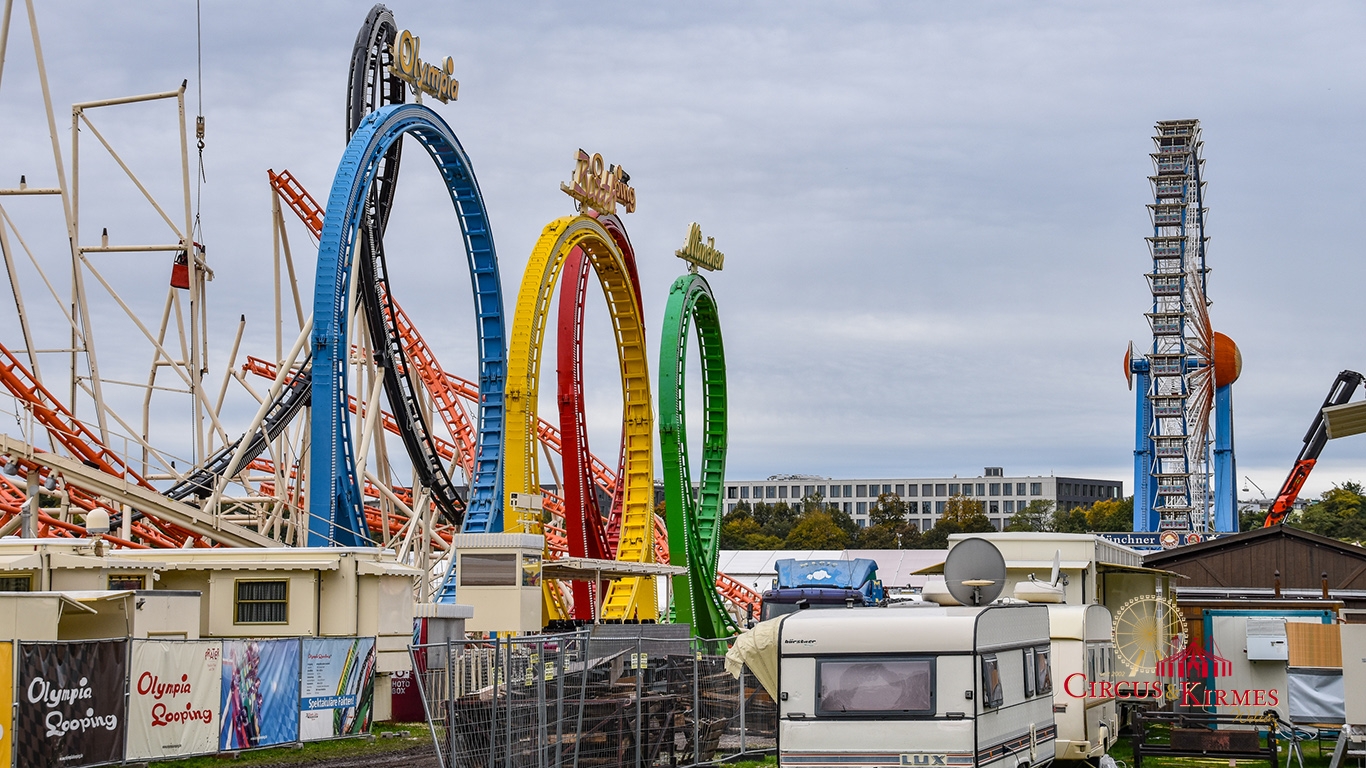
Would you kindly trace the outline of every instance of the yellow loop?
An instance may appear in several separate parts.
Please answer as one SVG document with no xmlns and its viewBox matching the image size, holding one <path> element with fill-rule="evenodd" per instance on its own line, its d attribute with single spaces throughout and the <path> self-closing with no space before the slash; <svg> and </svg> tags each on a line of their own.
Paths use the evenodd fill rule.
<svg viewBox="0 0 1366 768">
<path fill-rule="evenodd" d="M 625 455 L 623 508 L 617 560 L 652 563 L 654 526 L 653 415 L 644 326 L 622 254 L 608 232 L 593 217 L 562 217 L 547 225 L 532 252 L 518 294 L 510 338 L 507 385 L 505 390 L 504 531 L 531 532 L 530 525 L 511 506 L 510 493 L 540 493 L 536 434 L 541 355 L 549 306 L 566 257 L 578 246 L 587 255 L 604 292 L 616 340 L 622 384 Z M 602 606 L 602 619 L 658 619 L 654 578 L 642 577 L 613 581 Z M 547 594 L 546 617 L 563 618 L 559 607 Z"/>
</svg>

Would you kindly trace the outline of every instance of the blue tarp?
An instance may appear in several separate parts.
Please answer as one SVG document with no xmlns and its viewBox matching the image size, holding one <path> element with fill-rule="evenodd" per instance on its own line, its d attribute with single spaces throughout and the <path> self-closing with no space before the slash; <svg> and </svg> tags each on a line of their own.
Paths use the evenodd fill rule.
<svg viewBox="0 0 1366 768">
<path fill-rule="evenodd" d="M 846 588 L 859 589 L 876 578 L 877 564 L 874 560 L 861 558 L 852 560 L 811 560 L 801 561 L 793 559 L 778 560 L 774 564 L 777 574 L 778 588 L 809 587 Z"/>
</svg>

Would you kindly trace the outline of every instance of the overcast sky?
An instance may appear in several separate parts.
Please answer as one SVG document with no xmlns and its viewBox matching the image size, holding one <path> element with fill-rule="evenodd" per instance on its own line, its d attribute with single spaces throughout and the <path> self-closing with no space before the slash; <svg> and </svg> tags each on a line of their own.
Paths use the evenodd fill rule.
<svg viewBox="0 0 1366 768">
<path fill-rule="evenodd" d="M 1198 117 L 1204 127 L 1213 324 L 1241 345 L 1245 370 L 1235 389 L 1238 470 L 1273 495 L 1298 451 L 1304 431 L 1338 370 L 1364 367 L 1360 310 L 1366 146 L 1366 8 L 1354 3 L 721 3 L 584 5 L 390 2 L 399 24 L 421 36 L 423 58 L 454 57 L 461 98 L 435 108 L 453 126 L 472 160 L 491 215 L 508 312 L 540 228 L 573 208 L 559 189 L 580 146 L 628 169 L 639 208 L 625 219 L 638 255 L 653 365 L 668 287 L 684 266 L 672 255 L 695 220 L 727 255 L 725 271 L 709 276 L 722 312 L 730 382 L 730 477 L 788 473 L 863 477 L 979 474 L 987 464 L 1013 473 L 1120 478 L 1131 493 L 1134 403 L 1120 364 L 1128 341 L 1147 346 L 1150 137 L 1156 120 Z M 248 317 L 243 353 L 273 356 L 270 199 L 265 170 L 287 168 L 324 201 L 344 145 L 344 92 L 352 43 L 370 3 L 203 2 L 203 108 L 208 128 L 201 215 L 212 268 L 210 380 L 219 380 L 239 313 Z M 197 112 L 193 3 L 36 2 L 68 170 L 71 102 L 190 86 L 189 111 Z M 437 173 L 415 148 L 407 156 L 388 248 L 396 295 L 451 370 L 471 375 L 475 359 L 468 278 Z M 20 2 L 0 88 L 0 186 L 56 181 Z M 82 241 L 91 245 L 106 225 L 114 242 L 165 241 L 166 231 L 88 133 L 82 134 Z M 174 109 L 165 105 L 104 110 L 96 124 L 164 202 L 180 205 Z M 615 457 L 621 399 L 605 310 L 595 297 L 588 328 L 589 419 L 596 453 Z M 95 311 L 105 376 L 145 380 L 148 349 L 107 298 Z M 155 322 L 165 296 L 168 258 L 99 256 L 128 302 Z M 64 293 L 62 229 L 51 201 L 9 198 L 3 203 Z M 1307 491 L 1366 476 L 1366 437 L 1330 443 Z M 34 270 L 21 263 L 21 282 L 47 348 L 63 345 L 61 317 Z M 314 263 L 301 227 L 290 221 L 307 302 Z M 240 430 L 255 407 L 233 389 L 223 418 Z M 0 309 L 0 343 L 22 347 L 9 302 Z M 174 433 L 183 406 L 157 413 L 163 433 Z M 114 395 L 134 413 L 136 393 Z M 55 379 L 64 363 L 45 357 Z"/>
</svg>

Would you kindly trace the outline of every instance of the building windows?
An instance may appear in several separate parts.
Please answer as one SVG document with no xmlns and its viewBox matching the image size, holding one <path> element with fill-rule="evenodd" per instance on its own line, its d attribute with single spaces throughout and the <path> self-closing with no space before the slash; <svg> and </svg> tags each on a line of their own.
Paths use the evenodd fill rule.
<svg viewBox="0 0 1366 768">
<path fill-rule="evenodd" d="M 933 514 L 932 513 L 931 501 L 924 501 L 921 506 L 922 514 L 927 515 Z"/>
<path fill-rule="evenodd" d="M 738 489 L 733 486 L 727 488 L 727 499 L 734 499 L 738 498 Z"/>
<path fill-rule="evenodd" d="M 985 495 L 985 485 L 981 483 L 976 483 L 975 495 L 980 497 Z"/>
<path fill-rule="evenodd" d="M 882 494 L 888 494 L 892 493 L 892 486 L 889 484 L 882 484 Z"/>
<path fill-rule="evenodd" d="M 867 485 L 858 485 L 856 488 L 856 496 L 861 497 L 867 497 Z"/>
<path fill-rule="evenodd" d="M 1000 514 L 999 501 L 993 500 L 989 502 L 989 513 L 993 515 Z"/>
<path fill-rule="evenodd" d="M 729 513 L 734 511 L 736 507 L 736 503 L 730 503 L 728 506 L 727 512 Z"/>
<path fill-rule="evenodd" d="M 750 495 L 750 490 L 748 486 L 743 487 L 739 488 L 739 497 L 742 499 L 748 499 Z"/>
<path fill-rule="evenodd" d="M 945 501 L 935 501 L 935 513 L 939 515 L 943 514 L 945 506 Z"/>
<path fill-rule="evenodd" d="M 1016 494 L 1021 496 L 1026 495 L 1026 484 L 1022 482 L 1016 484 Z"/>
<path fill-rule="evenodd" d="M 999 496 L 1001 484 L 999 483 L 990 483 L 989 486 L 989 496 Z"/>
<path fill-rule="evenodd" d="M 1003 513 L 1013 515 L 1015 511 L 1015 502 L 1011 500 L 1007 500 L 1003 502 Z"/>
<path fill-rule="evenodd" d="M 795 486 L 791 486 L 791 497 L 795 499 L 801 497 L 800 491 L 801 487 L 793 485 Z"/>
<path fill-rule="evenodd" d="M 778 498 L 787 498 L 788 486 L 780 486 L 777 488 L 778 494 Z"/>
<path fill-rule="evenodd" d="M 946 490 L 947 486 L 944 484 L 935 484 L 935 496 L 942 497 L 948 495 Z"/>
<path fill-rule="evenodd" d="M 765 486 L 765 498 L 776 498 L 776 486 Z"/>
<path fill-rule="evenodd" d="M 907 486 L 907 496 L 914 497 L 918 495 L 918 491 L 919 489 L 917 484 L 911 484 Z"/>
<path fill-rule="evenodd" d="M 851 511 L 851 502 L 843 502 L 843 512 L 848 515 Z"/>
<path fill-rule="evenodd" d="M 933 495 L 933 486 L 930 484 L 923 484 L 921 491 L 921 495 L 924 496 L 929 497 Z"/>
<path fill-rule="evenodd" d="M 843 495 L 845 498 L 849 498 L 853 497 L 853 485 L 843 485 Z"/>
<path fill-rule="evenodd" d="M 840 486 L 836 485 L 832 485 L 830 488 L 830 498 L 840 498 Z"/>
<path fill-rule="evenodd" d="M 896 484 L 894 493 L 899 497 L 904 496 L 905 492 L 904 493 L 905 488 L 904 484 Z"/>
<path fill-rule="evenodd" d="M 822 498 L 826 498 L 826 486 L 822 485 L 815 487 L 817 488 L 816 493 Z"/>
<path fill-rule="evenodd" d="M 0 577 L 0 592 L 27 592 L 32 591 L 32 575 L 12 575 Z"/>
<path fill-rule="evenodd" d="M 1042 483 L 1029 483 L 1029 491 L 1031 496 L 1038 496 L 1042 495 Z"/>
<path fill-rule="evenodd" d="M 960 494 L 960 484 L 949 484 L 948 489 L 948 496 L 955 496 Z"/>
<path fill-rule="evenodd" d="M 815 486 L 809 485 L 804 486 L 803 498 L 813 495 L 815 491 Z"/>
<path fill-rule="evenodd" d="M 865 528 L 867 524 L 867 520 L 863 518 L 857 519 L 857 524 L 859 528 Z"/>
<path fill-rule="evenodd" d="M 860 501 L 861 502 L 856 502 L 856 514 L 861 515 L 866 515 L 868 510 L 868 503 Z"/>
<path fill-rule="evenodd" d="M 143 590 L 145 587 L 144 577 L 140 574 L 110 574 L 107 578 L 107 589 L 112 591 L 135 590 Z"/>
<path fill-rule="evenodd" d="M 235 580 L 235 624 L 283 624 L 288 622 L 288 580 Z"/>
</svg>

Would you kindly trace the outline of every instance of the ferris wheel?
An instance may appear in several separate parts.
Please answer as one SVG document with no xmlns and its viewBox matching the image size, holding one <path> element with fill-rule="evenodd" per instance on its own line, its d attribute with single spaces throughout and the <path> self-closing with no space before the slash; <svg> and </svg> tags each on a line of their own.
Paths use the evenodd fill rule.
<svg viewBox="0 0 1366 768">
<path fill-rule="evenodd" d="M 1148 204 L 1153 232 L 1147 239 L 1153 266 L 1146 276 L 1153 299 L 1147 315 L 1153 338 L 1147 352 L 1139 356 L 1131 342 L 1124 366 L 1132 389 L 1137 378 L 1134 531 L 1159 531 L 1166 546 L 1198 540 L 1209 533 L 1236 530 L 1232 414 L 1231 386 L 1242 366 L 1236 345 L 1226 336 L 1213 330 L 1209 315 L 1206 216 L 1201 130 L 1198 120 L 1159 121 L 1155 127 L 1152 177 L 1153 203 Z M 1217 429 L 1211 429 L 1217 413 Z"/>
</svg>

